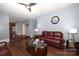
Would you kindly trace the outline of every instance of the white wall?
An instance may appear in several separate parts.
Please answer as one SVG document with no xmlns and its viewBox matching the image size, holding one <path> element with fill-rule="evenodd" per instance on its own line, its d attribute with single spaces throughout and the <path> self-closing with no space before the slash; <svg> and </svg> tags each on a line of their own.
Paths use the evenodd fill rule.
<svg viewBox="0 0 79 59">
<path fill-rule="evenodd" d="M 25 35 L 30 36 L 35 34 L 34 30 L 36 29 L 37 25 L 37 20 L 25 20 L 27 21 L 20 22 L 16 22 L 16 34 L 19 35 Z M 28 27 L 25 25 L 28 24 Z"/>
<path fill-rule="evenodd" d="M 35 35 L 35 30 L 37 27 L 37 20 L 29 20 L 27 30 L 27 36 L 31 36 Z"/>
<path fill-rule="evenodd" d="M 22 22 L 17 22 L 15 26 L 16 31 L 15 31 L 17 35 L 22 35 L 23 33 L 22 34 L 23 27 L 22 26 Z"/>
<path fill-rule="evenodd" d="M 37 26 L 39 30 L 39 34 L 41 34 L 43 30 L 44 31 L 60 31 L 64 33 L 64 38 L 65 40 L 68 39 L 68 34 L 67 36 L 68 31 L 70 28 L 74 28 L 74 27 L 78 29 L 78 33 L 76 37 L 76 41 L 77 39 L 79 42 L 79 4 L 73 4 L 71 5 L 58 10 L 54 11 L 51 12 L 41 16 L 38 18 L 38 25 Z M 58 24 L 52 24 L 51 22 L 51 18 L 54 16 L 59 16 L 60 20 Z"/>
<path fill-rule="evenodd" d="M 2 12 L 0 12 L 0 41 L 7 41 L 8 43 L 9 39 L 9 15 Z"/>
</svg>

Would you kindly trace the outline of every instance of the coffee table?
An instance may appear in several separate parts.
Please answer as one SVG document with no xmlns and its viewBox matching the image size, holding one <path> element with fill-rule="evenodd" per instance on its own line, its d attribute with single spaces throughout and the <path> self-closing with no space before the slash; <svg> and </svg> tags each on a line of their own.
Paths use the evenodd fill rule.
<svg viewBox="0 0 79 59">
<path fill-rule="evenodd" d="M 36 47 L 28 45 L 27 46 L 27 51 L 34 56 L 43 56 L 47 55 L 47 44 L 44 44 L 44 45 L 40 47 Z"/>
</svg>

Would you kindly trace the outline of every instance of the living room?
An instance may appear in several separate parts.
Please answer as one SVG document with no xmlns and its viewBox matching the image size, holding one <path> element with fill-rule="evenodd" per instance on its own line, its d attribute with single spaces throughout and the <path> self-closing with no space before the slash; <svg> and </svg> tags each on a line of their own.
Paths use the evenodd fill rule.
<svg viewBox="0 0 79 59">
<path fill-rule="evenodd" d="M 62 49 L 55 47 L 51 46 L 49 41 L 49 45 L 47 42 L 48 42 L 51 37 L 49 38 L 47 38 L 49 39 L 43 37 L 41 38 L 40 35 L 42 35 L 45 30 L 47 34 L 47 36 L 49 35 L 53 35 L 51 36 L 55 35 L 50 33 L 56 32 L 57 33 L 55 34 L 60 36 L 59 32 L 63 34 L 60 35 L 63 36 L 63 40 L 62 38 L 63 41 L 62 46 L 66 46 L 66 44 L 67 46 L 66 41 L 70 39 L 69 32 L 71 36 L 72 34 L 68 31 L 71 29 L 75 29 L 75 34 L 74 32 L 75 36 L 71 38 L 73 38 L 74 39 L 75 37 L 75 42 L 78 42 L 79 40 L 78 41 L 79 36 L 77 35 L 79 35 L 78 31 L 79 27 L 78 25 L 79 19 L 78 21 L 79 17 L 78 15 L 79 13 L 78 14 L 79 7 L 79 3 L 66 3 L 58 4 L 53 6 L 51 2 L 49 5 L 47 3 L 42 7 L 44 11 L 40 10 L 42 11 L 36 14 L 32 14 L 32 15 L 30 14 L 34 12 L 32 12 L 34 10 L 31 8 L 32 9 L 30 13 L 30 11 L 26 8 L 24 7 L 26 6 L 21 5 L 21 3 L 18 5 L 17 5 L 19 9 L 15 10 L 15 7 L 14 6 L 9 4 L 1 3 L 0 6 L 0 19 L 1 17 L 0 23 L 1 21 L 0 25 L 1 29 L 0 30 L 1 35 L 0 36 L 0 41 L 3 42 L 5 41 L 9 43 L 7 44 L 11 46 L 9 46 L 10 52 L 13 53 L 11 54 L 15 56 L 18 55 L 23 55 L 21 56 L 26 55 L 26 56 L 30 55 L 31 56 L 34 52 L 31 54 L 30 52 L 26 51 L 26 53 L 24 53 L 26 49 L 26 42 L 28 42 L 30 37 L 31 38 L 33 39 L 34 38 L 38 40 L 39 39 L 43 39 L 44 38 L 43 42 L 42 40 L 43 43 L 45 39 L 46 39 L 48 40 L 46 43 L 45 41 L 46 45 L 47 45 L 45 49 L 45 52 L 43 49 L 41 53 L 38 52 L 38 53 L 33 55 L 37 55 L 39 53 L 39 55 L 43 55 L 41 54 L 48 56 L 65 56 L 67 55 L 70 56 L 68 55 L 72 56 L 75 54 L 73 53 L 72 53 L 71 49 L 67 49 L 70 50 L 66 52 L 66 55 L 65 53 L 65 47 L 62 48 L 64 49 Z M 13 32 L 12 38 L 10 34 L 12 33 L 8 31 L 10 31 L 10 28 L 9 30 L 10 26 L 12 26 L 11 28 L 13 29 L 11 29 Z M 54 17 L 58 18 L 57 19 L 56 21 L 53 21 Z M 14 23 L 16 25 L 10 25 L 9 22 L 12 24 Z M 23 9 L 19 10 L 20 8 L 21 6 Z M 24 13 L 24 14 L 21 12 L 21 11 L 25 12 Z M 38 51 L 36 48 L 35 51 Z M 49 7 L 47 10 L 47 6 Z M 78 54 L 79 56 L 79 53 L 77 50 Z M 41 7 L 43 5 L 42 3 Z M 26 11 L 27 13 L 27 14 L 25 13 Z M 27 15 L 28 13 L 29 15 L 29 16 Z M 46 52 L 45 53 L 45 54 L 42 53 Z M 33 52 L 32 48 L 31 49 Z M 36 5 L 38 5 L 37 3 Z M 51 39 L 50 41 L 52 41 Z M 58 46 L 57 44 L 56 46 Z M 19 47 L 19 51 L 18 49 Z M 20 12 L 22 13 L 19 13 Z M 59 22 L 56 22 L 57 21 Z M 49 33 L 51 34 L 48 34 Z M 24 11 L 23 10 L 24 9 Z"/>
</svg>

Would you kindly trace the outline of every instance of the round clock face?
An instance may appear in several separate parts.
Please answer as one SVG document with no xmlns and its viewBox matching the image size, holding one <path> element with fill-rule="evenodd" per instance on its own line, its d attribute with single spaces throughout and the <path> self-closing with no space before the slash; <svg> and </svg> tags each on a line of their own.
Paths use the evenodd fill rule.
<svg viewBox="0 0 79 59">
<path fill-rule="evenodd" d="M 51 23 L 56 24 L 58 23 L 60 19 L 59 18 L 58 16 L 53 16 L 51 19 Z"/>
</svg>

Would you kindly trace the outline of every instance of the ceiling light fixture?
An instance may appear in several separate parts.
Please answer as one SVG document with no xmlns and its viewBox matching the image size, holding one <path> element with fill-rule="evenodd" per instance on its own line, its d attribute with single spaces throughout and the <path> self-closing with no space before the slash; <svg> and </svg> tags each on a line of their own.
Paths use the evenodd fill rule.
<svg viewBox="0 0 79 59">
<path fill-rule="evenodd" d="M 38 3 L 28 3 L 26 4 L 22 3 L 18 3 L 22 5 L 24 5 L 31 13 L 31 7 L 37 4 Z"/>
</svg>

